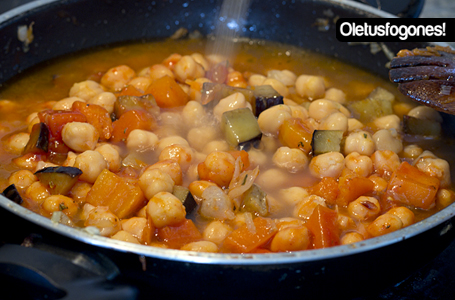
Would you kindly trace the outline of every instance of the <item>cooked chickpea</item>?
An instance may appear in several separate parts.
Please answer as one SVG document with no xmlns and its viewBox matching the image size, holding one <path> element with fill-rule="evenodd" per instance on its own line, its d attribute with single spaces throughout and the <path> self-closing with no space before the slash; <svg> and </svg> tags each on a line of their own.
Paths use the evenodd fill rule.
<svg viewBox="0 0 455 300">
<path fill-rule="evenodd" d="M 28 123 L 27 132 L 30 133 L 31 133 L 32 129 L 34 125 L 40 123 L 39 117 L 37 115 L 36 117 L 32 119 L 28 122 L 26 123 Z"/>
<path fill-rule="evenodd" d="M 179 164 L 182 169 L 182 170 L 186 171 L 189 167 L 193 159 L 194 153 L 193 149 L 188 146 L 184 145 L 174 144 L 167 147 L 162 150 L 159 156 L 159 160 L 161 161 L 166 160 L 174 160 Z"/>
<path fill-rule="evenodd" d="M 310 117 L 318 121 L 319 121 L 334 113 L 339 112 L 343 113 L 346 117 L 350 117 L 350 113 L 345 107 L 338 103 L 334 101 L 325 99 L 319 99 L 312 102 L 311 103 L 308 108 L 309 117 Z"/>
<path fill-rule="evenodd" d="M 203 147 L 202 152 L 203 153 L 207 155 L 211 153 L 216 151 L 220 152 L 224 151 L 228 151 L 230 148 L 229 144 L 224 140 L 214 140 L 209 142 Z"/>
<path fill-rule="evenodd" d="M 252 86 L 258 86 L 263 85 L 263 82 L 268 78 L 264 76 L 259 74 L 253 74 L 253 75 L 249 77 L 248 82 L 249 85 Z"/>
<path fill-rule="evenodd" d="M 399 207 L 395 207 L 391 209 L 386 213 L 391 214 L 392 214 L 398 217 L 399 217 L 403 224 L 403 227 L 406 227 L 410 225 L 414 224 L 415 220 L 415 216 L 413 212 L 409 209 L 406 207 L 403 206 Z"/>
<path fill-rule="evenodd" d="M 76 97 L 84 99 L 85 101 L 89 101 L 90 99 L 103 92 L 104 92 L 104 90 L 102 86 L 98 83 L 94 81 L 90 80 L 86 80 L 78 83 L 75 83 L 71 88 L 69 94 L 70 97 Z"/>
<path fill-rule="evenodd" d="M 215 127 L 211 126 L 200 126 L 202 127 L 197 127 L 190 129 L 187 135 L 187 138 L 189 145 L 199 151 L 202 151 L 207 143 L 214 140 L 220 135 L 219 131 Z"/>
<path fill-rule="evenodd" d="M 295 207 L 293 212 L 293 216 L 297 218 L 308 219 L 311 215 L 316 207 L 319 205 L 326 207 L 327 207 L 326 202 L 324 198 L 316 195 L 309 195 L 298 202 Z"/>
<path fill-rule="evenodd" d="M 114 105 L 116 101 L 116 96 L 111 92 L 103 92 L 96 95 L 86 102 L 90 104 L 95 104 L 100 106 L 106 109 L 109 114 L 112 114 L 114 111 Z"/>
<path fill-rule="evenodd" d="M 21 154 L 30 139 L 30 135 L 29 133 L 21 132 L 23 133 L 18 133 L 11 136 L 7 139 L 6 144 L 8 148 L 9 151 L 16 154 Z"/>
<path fill-rule="evenodd" d="M 392 115 L 388 115 L 386 116 L 380 117 L 374 120 L 374 125 L 379 129 L 393 129 L 397 131 L 401 131 L 401 120 L 397 115 L 393 114 Z"/>
<path fill-rule="evenodd" d="M 116 215 L 111 212 L 107 206 L 92 207 L 85 203 L 84 207 L 84 211 L 86 215 L 86 220 L 85 218 L 84 226 L 88 227 L 89 226 L 93 226 L 99 229 L 100 235 L 105 236 L 111 236 L 121 230 L 121 224 L 119 219 Z"/>
<path fill-rule="evenodd" d="M 122 165 L 122 159 L 117 149 L 113 146 L 109 144 L 103 144 L 95 149 L 95 151 L 99 152 L 104 158 L 107 163 L 108 167 L 110 171 L 115 173 L 119 171 Z"/>
<path fill-rule="evenodd" d="M 146 77 L 138 76 L 140 77 L 136 77 L 130 80 L 128 83 L 129 86 L 132 86 L 139 90 L 143 92 L 145 92 L 152 82 L 152 81 L 150 78 Z"/>
<path fill-rule="evenodd" d="M 99 138 L 99 134 L 95 127 L 89 123 L 75 122 L 69 122 L 63 127 L 62 134 L 62 139 L 65 144 L 74 151 L 81 152 L 88 150 L 94 150 Z"/>
<path fill-rule="evenodd" d="M 146 172 L 153 169 L 158 169 L 169 175 L 177 186 L 182 184 L 182 170 L 180 165 L 177 160 L 171 159 L 164 159 L 166 160 L 161 160 L 150 166 L 143 171 Z"/>
<path fill-rule="evenodd" d="M 130 133 L 127 138 L 126 144 L 127 148 L 131 151 L 139 151 L 153 149 L 157 146 L 159 140 L 156 134 L 152 132 L 140 129 L 135 129 L 130 132 Z"/>
<path fill-rule="evenodd" d="M 85 181 L 89 183 L 94 183 L 96 179 L 103 170 L 107 168 L 107 164 L 104 158 L 101 153 L 92 150 L 88 150 L 78 155 L 75 160 L 74 167 L 79 168 L 83 172 L 79 179 Z"/>
<path fill-rule="evenodd" d="M 50 194 L 46 187 L 41 182 L 37 181 L 33 183 L 26 189 L 25 193 L 25 197 L 29 198 L 30 199 L 35 203 L 39 205 L 43 203 L 45 199 L 49 197 L 51 195 Z"/>
<path fill-rule="evenodd" d="M 426 150 L 414 161 L 414 166 L 418 168 L 421 171 L 431 176 L 438 178 L 440 181 L 440 188 L 446 188 L 450 187 L 451 183 L 451 179 L 450 168 L 449 163 L 445 160 L 438 158 L 430 151 Z"/>
<path fill-rule="evenodd" d="M 256 166 L 263 165 L 267 163 L 269 159 L 267 155 L 262 151 L 254 148 L 253 148 L 248 151 L 248 152 L 250 163 L 251 165 Z"/>
<path fill-rule="evenodd" d="M 443 121 L 442 117 L 439 112 L 432 108 L 428 106 L 426 106 L 420 105 L 410 110 L 408 113 L 409 116 L 414 117 L 419 119 L 423 119 L 435 121 L 441 123 Z"/>
<path fill-rule="evenodd" d="M 185 220 L 186 213 L 185 208 L 182 203 L 179 199 L 169 192 L 159 192 L 152 197 L 149 201 L 147 205 L 147 215 L 152 219 L 153 223 L 157 228 L 161 228 L 165 226 L 175 225 Z"/>
<path fill-rule="evenodd" d="M 364 128 L 364 124 L 363 124 L 358 120 L 354 118 L 348 118 L 348 131 L 351 132 L 361 130 Z"/>
<path fill-rule="evenodd" d="M 235 159 L 230 153 L 218 151 L 214 151 L 208 155 L 203 163 L 199 164 L 198 169 L 199 177 L 203 180 L 207 180 L 212 181 L 218 185 L 222 187 L 228 186 L 231 180 L 234 173 L 235 165 Z"/>
<path fill-rule="evenodd" d="M 121 65 L 110 69 L 102 76 L 101 80 L 101 84 L 111 90 L 115 91 L 119 91 L 128 84 L 130 80 L 131 80 L 136 76 L 135 71 L 128 66 L 124 65 Z"/>
<path fill-rule="evenodd" d="M 169 68 L 162 64 L 155 64 L 150 67 L 146 68 L 139 72 L 138 76 L 143 76 L 148 77 L 153 80 L 156 80 L 165 76 L 168 76 L 172 78 L 175 78 L 174 73 Z"/>
<path fill-rule="evenodd" d="M 232 94 L 220 100 L 213 110 L 213 114 L 215 115 L 218 120 L 221 120 L 222 114 L 225 112 L 233 110 L 240 108 L 244 108 L 249 106 L 249 104 L 246 100 L 245 96 L 242 93 L 239 92 Z"/>
<path fill-rule="evenodd" d="M 75 161 L 77 157 L 77 154 L 71 151 L 69 151 L 67 155 L 67 157 L 63 164 L 63 166 L 74 166 Z"/>
<path fill-rule="evenodd" d="M 309 159 L 304 152 L 299 149 L 295 148 L 284 147 L 280 147 L 273 156 L 272 160 L 274 164 L 280 167 L 285 169 L 290 172 L 293 173 L 306 169 L 307 165 L 308 165 Z"/>
<path fill-rule="evenodd" d="M 315 157 L 310 161 L 309 168 L 312 175 L 318 178 L 329 177 L 338 178 L 345 166 L 345 158 L 341 153 L 337 152 L 330 152 L 319 155 Z"/>
<path fill-rule="evenodd" d="M 60 195 L 53 195 L 44 199 L 43 203 L 42 204 L 42 208 L 47 212 L 51 214 L 55 212 L 60 211 L 66 214 L 70 218 L 74 216 L 77 212 L 79 208 L 77 204 L 73 199 L 66 196 Z"/>
<path fill-rule="evenodd" d="M 165 172 L 159 169 L 146 169 L 139 178 L 139 185 L 147 199 L 151 199 L 155 195 L 160 192 L 172 192 L 175 183 L 171 176 Z"/>
<path fill-rule="evenodd" d="M 341 241 L 340 241 L 342 245 L 345 245 L 354 243 L 359 242 L 364 240 L 364 239 L 363 235 L 357 232 L 348 232 L 342 236 Z"/>
<path fill-rule="evenodd" d="M 122 230 L 123 230 L 129 233 L 140 241 L 142 241 L 145 228 L 148 226 L 148 222 L 146 218 L 147 217 L 132 217 L 128 219 L 121 220 L 121 224 Z M 146 206 L 144 208 L 146 211 Z"/>
<path fill-rule="evenodd" d="M 258 118 L 258 123 L 261 130 L 263 134 L 272 136 L 276 137 L 278 135 L 279 129 L 285 120 L 292 118 L 292 112 L 289 106 L 285 105 L 277 105 L 263 111 Z"/>
<path fill-rule="evenodd" d="M 218 252 L 218 246 L 214 243 L 210 241 L 195 241 L 197 242 L 192 242 L 185 245 L 180 248 L 180 250 L 190 251 L 203 252 L 214 253 Z"/>
<path fill-rule="evenodd" d="M 291 110 L 291 114 L 293 118 L 299 118 L 303 120 L 306 120 L 308 117 L 308 110 L 304 107 L 300 105 L 291 103 L 292 102 L 289 101 L 285 102 L 285 105 L 288 105 Z"/>
<path fill-rule="evenodd" d="M 403 156 L 406 158 L 410 158 L 415 159 L 423 153 L 423 149 L 420 147 L 416 145 L 408 145 L 404 147 L 403 152 Z"/>
<path fill-rule="evenodd" d="M 385 192 L 387 188 L 388 182 L 383 178 L 377 174 L 374 174 L 368 177 L 374 184 L 374 192 L 377 194 L 381 194 Z"/>
<path fill-rule="evenodd" d="M 140 242 L 138 240 L 138 239 L 128 232 L 123 230 L 120 230 L 111 236 L 112 239 L 117 240 L 128 242 L 136 244 L 140 244 Z"/>
<path fill-rule="evenodd" d="M 403 227 L 403 223 L 400 218 L 392 214 L 390 214 L 386 213 L 386 214 L 381 215 L 372 222 L 367 228 L 368 233 L 375 237 L 387 234 L 400 229 Z"/>
<path fill-rule="evenodd" d="M 398 168 L 401 163 L 399 156 L 395 152 L 388 150 L 379 150 L 375 151 L 371 157 L 376 174 L 377 172 L 381 176 L 386 178 L 390 178 L 391 174 Z"/>
<path fill-rule="evenodd" d="M 190 55 L 196 63 L 202 66 L 204 70 L 209 70 L 210 66 L 209 63 L 203 55 L 199 53 L 194 53 Z"/>
<path fill-rule="evenodd" d="M 343 113 L 339 112 L 335 112 L 322 119 L 319 128 L 321 130 L 340 130 L 344 132 L 348 132 L 348 118 Z"/>
<path fill-rule="evenodd" d="M 268 78 L 261 84 L 264 85 L 268 85 L 272 86 L 273 89 L 278 92 L 281 96 L 286 97 L 289 95 L 289 90 L 286 86 L 285 84 L 278 80 L 273 78 Z"/>
<path fill-rule="evenodd" d="M 72 108 L 73 103 L 77 101 L 82 102 L 86 102 L 86 100 L 78 97 L 67 97 L 55 103 L 52 108 L 54 110 L 71 110 Z"/>
<path fill-rule="evenodd" d="M 204 180 L 198 180 L 190 183 L 188 187 L 191 193 L 195 198 L 195 201 L 198 202 L 199 205 L 202 197 L 202 194 L 206 188 L 207 188 L 210 186 L 217 186 L 216 184 L 210 181 Z"/>
<path fill-rule="evenodd" d="M 183 83 L 184 82 L 188 79 L 192 80 L 201 77 L 203 77 L 205 72 L 204 71 L 203 67 L 197 63 L 196 62 L 191 56 L 185 55 L 174 65 L 174 70 L 175 78 L 179 81 Z"/>
<path fill-rule="evenodd" d="M 206 114 L 205 110 L 201 103 L 200 103 L 196 101 L 189 101 L 185 106 L 182 111 L 182 116 L 184 124 L 189 128 L 191 128 L 203 125 L 204 123 L 205 118 Z"/>
<path fill-rule="evenodd" d="M 296 92 L 302 97 L 307 97 L 311 100 L 318 98 L 324 95 L 325 91 L 325 85 L 323 77 L 308 75 L 301 75 L 296 79 L 295 86 Z"/>
<path fill-rule="evenodd" d="M 346 102 L 346 95 L 342 90 L 335 88 L 330 88 L 325 91 L 325 95 L 324 98 L 330 100 L 334 101 L 341 104 L 345 104 Z"/>
<path fill-rule="evenodd" d="M 288 204 L 295 205 L 301 200 L 309 196 L 309 195 L 308 191 L 304 188 L 300 187 L 290 187 L 292 188 L 288 188 L 280 190 L 280 199 L 288 203 Z"/>
<path fill-rule="evenodd" d="M 159 139 L 157 151 L 160 153 L 165 148 L 171 145 L 176 144 L 182 145 L 189 146 L 189 145 L 188 141 L 181 137 L 177 135 L 173 135 L 161 139 L 160 141 Z"/>
<path fill-rule="evenodd" d="M 271 78 L 277 80 L 287 87 L 294 86 L 296 81 L 297 77 L 292 71 L 286 70 L 271 70 L 267 72 L 267 78 Z M 261 84 L 264 85 L 266 84 Z"/>
<path fill-rule="evenodd" d="M 358 220 L 362 221 L 378 216 L 381 211 L 381 208 L 378 200 L 373 197 L 362 196 L 348 204 L 348 211 L 350 216 Z"/>
<path fill-rule="evenodd" d="M 203 238 L 218 245 L 222 243 L 224 240 L 233 230 L 230 226 L 218 220 L 215 220 L 208 224 L 208 225 L 204 230 L 202 234 Z"/>
<path fill-rule="evenodd" d="M 85 201 L 86 197 L 92 186 L 92 184 L 86 182 L 78 181 L 71 189 L 69 193 L 69 196 L 73 198 L 77 203 L 81 204 L 85 203 Z"/>
<path fill-rule="evenodd" d="M 289 173 L 280 169 L 274 168 L 272 168 L 260 173 L 256 179 L 256 183 L 260 186 L 266 186 L 271 189 L 277 188 L 281 186 L 286 182 L 288 181 L 290 177 Z"/>
<path fill-rule="evenodd" d="M 273 238 L 270 245 L 270 250 L 274 252 L 299 251 L 308 249 L 310 242 L 310 233 L 306 226 L 299 226 L 297 227 L 291 227 L 285 228 L 279 231 Z"/>
<path fill-rule="evenodd" d="M 349 169 L 353 171 L 358 175 L 362 177 L 366 177 L 370 175 L 373 171 L 373 163 L 370 157 L 369 156 L 361 155 L 360 154 L 356 152 L 352 152 L 345 157 L 345 166 Z"/>
<path fill-rule="evenodd" d="M 381 129 L 374 133 L 372 137 L 375 145 L 375 149 L 378 150 L 388 150 L 392 151 L 396 153 L 399 153 L 403 150 L 403 146 L 401 138 L 398 134 L 395 129 Z"/>
<path fill-rule="evenodd" d="M 11 174 L 8 179 L 8 183 L 9 185 L 14 184 L 17 189 L 24 189 L 28 187 L 33 183 L 37 181 L 38 179 L 31 171 L 27 170 L 20 170 Z"/>
<path fill-rule="evenodd" d="M 373 154 L 375 147 L 374 142 L 370 133 L 366 131 L 359 131 L 351 132 L 346 138 L 344 150 L 344 153 L 347 154 L 354 152 L 358 152 L 359 154 L 368 156 Z"/>
<path fill-rule="evenodd" d="M 436 200 L 436 206 L 439 208 L 444 208 L 448 206 L 454 202 L 455 200 L 455 192 L 454 192 L 451 190 L 440 188 L 437 193 Z"/>
</svg>

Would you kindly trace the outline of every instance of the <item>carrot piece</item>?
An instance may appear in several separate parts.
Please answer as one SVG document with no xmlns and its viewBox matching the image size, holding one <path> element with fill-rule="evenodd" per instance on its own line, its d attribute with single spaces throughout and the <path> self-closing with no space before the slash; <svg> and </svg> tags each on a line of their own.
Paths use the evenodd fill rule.
<svg viewBox="0 0 455 300">
<path fill-rule="evenodd" d="M 158 238 L 171 248 L 175 249 L 179 249 L 185 244 L 199 240 L 203 237 L 191 219 L 186 219 L 177 225 L 173 226 L 166 226 L 157 230 L 157 234 Z"/>
<path fill-rule="evenodd" d="M 171 108 L 176 107 L 183 106 L 189 101 L 189 97 L 178 84 L 174 79 L 168 76 L 164 76 L 152 82 L 145 93 L 146 94 L 152 94 L 154 97 L 159 107 L 164 108 Z"/>
<path fill-rule="evenodd" d="M 356 199 L 361 196 L 374 190 L 374 183 L 369 179 L 364 177 L 360 177 L 351 175 L 345 175 L 347 176 L 340 177 L 338 186 L 339 190 L 339 193 L 336 200 L 336 204 L 340 206 L 347 207 L 348 204 Z"/>
<path fill-rule="evenodd" d="M 315 249 L 330 247 L 340 245 L 340 234 L 339 230 L 337 226 L 337 220 L 338 216 L 337 212 L 324 206 L 318 205 L 313 212 L 308 220 L 306 225 L 312 233 L 314 237 L 313 241 Z"/>
<path fill-rule="evenodd" d="M 334 205 L 336 204 L 336 199 L 339 194 L 339 189 L 337 180 L 331 177 L 324 177 L 316 184 L 309 188 L 309 193 L 315 195 L 322 197 L 326 200 L 327 204 Z"/>
<path fill-rule="evenodd" d="M 249 157 L 248 152 L 247 152 L 244 150 L 231 150 L 233 151 L 228 151 L 236 160 L 239 156 L 240 157 L 243 163 L 243 167 L 242 170 L 243 170 L 247 169 L 250 165 Z"/>
<path fill-rule="evenodd" d="M 440 180 L 421 171 L 407 162 L 402 162 L 396 171 L 392 175 L 391 179 L 388 184 L 386 194 L 392 197 L 393 199 L 418 208 L 424 209 L 428 209 L 434 206 L 437 192 L 440 184 Z"/>
<path fill-rule="evenodd" d="M 101 106 L 94 104 L 88 104 L 81 101 L 75 101 L 72 106 L 72 110 L 82 113 L 86 117 L 89 124 L 93 125 L 99 134 L 100 139 L 106 141 L 111 137 L 112 131 L 112 122 L 109 113 L 106 109 Z"/>
<path fill-rule="evenodd" d="M 137 181 L 118 176 L 106 169 L 101 172 L 86 197 L 86 202 L 95 206 L 108 206 L 111 211 L 120 218 L 124 218 L 129 216 L 136 212 L 146 204 L 146 200 L 142 191 L 137 184 Z"/>
<path fill-rule="evenodd" d="M 285 146 L 292 148 L 298 148 L 307 154 L 311 152 L 312 147 L 311 146 L 312 136 L 314 130 L 309 126 L 300 118 L 291 118 L 284 121 L 280 127 L 278 137 L 281 143 Z"/>
<path fill-rule="evenodd" d="M 275 235 L 278 230 L 273 220 L 269 218 L 257 217 L 253 220 L 255 231 L 250 230 L 246 224 L 233 231 L 224 241 L 223 247 L 230 252 L 237 253 L 246 253 L 251 252 L 255 250 L 259 247 L 265 244 Z"/>
<path fill-rule="evenodd" d="M 151 114 L 145 111 L 141 110 L 131 110 L 122 114 L 120 118 L 112 123 L 113 131 L 112 130 L 111 141 L 116 142 L 125 141 L 131 131 L 135 129 L 152 130 L 156 127 L 156 121 L 155 117 Z"/>
</svg>

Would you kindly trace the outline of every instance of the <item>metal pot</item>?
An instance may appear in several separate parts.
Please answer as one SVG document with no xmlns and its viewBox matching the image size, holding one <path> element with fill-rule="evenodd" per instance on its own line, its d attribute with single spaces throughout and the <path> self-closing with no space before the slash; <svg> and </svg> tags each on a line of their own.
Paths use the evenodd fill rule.
<svg viewBox="0 0 455 300">
<path fill-rule="evenodd" d="M 91 235 L 85 231 L 54 223 L 0 196 L 3 228 L 14 222 L 21 232 L 29 231 L 31 227 L 41 235 L 53 236 L 57 244 L 72 251 L 98 253 L 115 265 L 109 265 L 108 280 L 119 272 L 128 281 L 140 287 L 140 296 L 234 299 L 250 298 L 303 297 L 311 299 L 332 297 L 345 298 L 374 292 L 402 279 L 442 251 L 455 236 L 453 228 L 455 209 L 454 204 L 425 220 L 396 232 L 352 245 L 291 253 L 263 254 L 218 254 L 196 253 L 142 246 Z M 0 16 L 0 82 L 4 82 L 25 70 L 56 57 L 96 46 L 136 40 L 145 40 L 168 37 L 181 27 L 207 34 L 211 32 L 215 21 L 212 17 L 218 10 L 221 2 L 196 0 L 153 1 L 99 0 L 39 0 Z M 335 57 L 387 78 L 388 71 L 385 65 L 390 59 L 385 52 L 395 53 L 402 48 L 422 47 L 427 44 L 384 43 L 379 53 L 373 54 L 369 45 L 350 45 L 336 41 L 333 19 L 337 17 L 394 17 L 388 14 L 351 1 L 302 0 L 298 1 L 252 1 L 244 33 L 247 38 L 266 39 L 295 45 Z M 25 52 L 22 42 L 17 39 L 17 28 L 21 25 L 29 25 L 33 22 L 34 39 Z M 44 273 L 44 278 L 57 289 L 56 295 L 69 297 L 68 290 L 59 295 L 58 290 L 65 290 L 68 281 Z M 319 17 L 329 19 L 328 26 L 322 29 L 314 25 Z M 0 262 L 11 268 L 13 264 L 20 264 L 21 259 L 13 262 L 0 254 Z M 15 241 L 21 238 L 5 233 L 4 240 Z M 452 116 L 444 115 L 444 122 L 449 125 L 455 120 Z M 32 265 L 35 273 L 45 272 L 41 266 Z M 452 126 L 445 126 L 445 135 L 452 135 Z M 75 284 L 72 289 L 80 292 Z"/>
</svg>

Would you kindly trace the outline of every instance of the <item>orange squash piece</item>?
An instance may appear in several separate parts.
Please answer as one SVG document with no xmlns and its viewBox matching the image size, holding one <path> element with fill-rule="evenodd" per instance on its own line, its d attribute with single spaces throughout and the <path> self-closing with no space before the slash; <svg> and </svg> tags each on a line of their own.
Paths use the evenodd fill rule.
<svg viewBox="0 0 455 300">
<path fill-rule="evenodd" d="M 280 126 L 278 138 L 283 145 L 292 148 L 298 148 L 302 150 L 305 154 L 309 154 L 312 149 L 311 144 L 313 132 L 314 130 L 309 126 L 300 118 L 291 118 L 284 121 L 282 125 Z"/>
<path fill-rule="evenodd" d="M 106 109 L 101 106 L 94 104 L 89 104 L 79 101 L 75 101 L 72 106 L 72 110 L 82 113 L 86 117 L 89 124 L 93 125 L 99 134 L 100 140 L 105 141 L 109 140 L 111 136 L 112 132 L 112 121 L 110 117 L 109 113 Z"/>
<path fill-rule="evenodd" d="M 407 162 L 402 162 L 396 171 L 392 175 L 387 187 L 386 195 L 391 196 L 393 199 L 418 208 L 424 209 L 428 209 L 434 206 L 437 192 L 440 184 L 440 180 L 421 171 Z"/>
<path fill-rule="evenodd" d="M 126 141 L 127 138 L 130 132 L 135 129 L 152 130 L 156 127 L 157 123 L 155 117 L 151 114 L 143 110 L 130 110 L 122 114 L 120 118 L 112 123 L 112 127 L 113 129 L 111 139 L 112 142 L 117 142 Z"/>
<path fill-rule="evenodd" d="M 136 180 L 120 177 L 106 169 L 101 172 L 101 173 L 96 180 L 90 191 L 87 193 L 86 202 L 95 206 L 108 206 L 110 211 L 111 211 L 120 218 L 124 218 L 130 216 L 136 212 L 146 204 L 146 199 Z"/>
<path fill-rule="evenodd" d="M 184 221 L 174 226 L 166 226 L 157 230 L 157 234 L 158 238 L 171 248 L 176 249 L 180 248 L 186 244 L 197 241 L 203 238 L 201 234 L 191 219 L 185 219 Z"/>
<path fill-rule="evenodd" d="M 276 234 L 278 230 L 273 220 L 269 218 L 257 217 L 253 220 L 255 231 L 251 231 L 246 224 L 243 225 L 237 229 L 232 232 L 228 235 L 224 241 L 223 246 L 228 252 L 239 253 L 247 253 L 255 251 L 256 249 L 265 244 Z"/>
<path fill-rule="evenodd" d="M 336 200 L 336 204 L 340 206 L 346 207 L 351 202 L 355 200 L 359 197 L 374 190 L 374 183 L 369 179 L 364 177 L 360 177 L 351 175 L 347 175 L 339 178 L 338 189 L 339 187 L 339 193 Z"/>
<path fill-rule="evenodd" d="M 227 152 L 230 153 L 236 160 L 239 156 L 240 157 L 243 164 L 243 166 L 242 171 L 246 169 L 250 166 L 250 164 L 248 152 L 247 152 L 244 150 L 233 150 Z"/>
<path fill-rule="evenodd" d="M 174 79 L 168 76 L 164 76 L 152 82 L 145 93 L 146 94 L 152 94 L 154 97 L 159 107 L 164 108 L 171 108 L 176 107 L 183 106 L 189 101 L 189 97 Z"/>
<path fill-rule="evenodd" d="M 318 205 L 314 210 L 307 222 L 306 226 L 312 233 L 314 238 L 313 240 L 314 248 L 318 249 L 330 247 L 340 245 L 340 231 L 337 226 L 337 222 L 338 216 L 337 212 L 324 206 Z"/>
<path fill-rule="evenodd" d="M 336 204 L 336 200 L 340 192 L 339 189 L 337 180 L 331 177 L 324 177 L 316 184 L 309 188 L 309 193 L 313 195 L 316 195 L 322 197 L 326 200 L 327 204 L 334 205 Z"/>
</svg>

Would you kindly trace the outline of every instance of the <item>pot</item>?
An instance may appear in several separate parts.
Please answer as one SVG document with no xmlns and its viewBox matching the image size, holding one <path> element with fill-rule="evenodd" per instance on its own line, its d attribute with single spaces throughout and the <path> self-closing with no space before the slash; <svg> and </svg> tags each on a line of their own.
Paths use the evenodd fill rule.
<svg viewBox="0 0 455 300">
<path fill-rule="evenodd" d="M 15 223 L 21 233 L 32 231 L 37 234 L 27 238 L 31 250 L 39 249 L 41 237 L 52 237 L 52 243 L 67 249 L 70 254 L 64 256 L 73 261 L 80 261 L 78 254 L 84 254 L 86 259 L 89 271 L 84 272 L 61 266 L 63 276 L 45 271 L 44 262 L 55 263 L 62 256 L 59 251 L 58 258 L 29 252 L 16 258 L 25 249 L 1 246 L 0 264 L 9 268 L 11 277 L 13 273 L 25 281 L 32 272 L 53 291 L 55 298 L 75 296 L 70 291 L 80 292 L 94 285 L 83 280 L 100 274 L 111 283 L 110 300 L 122 296 L 233 299 L 291 297 L 305 297 L 311 299 L 334 297 L 344 298 L 373 293 L 403 279 L 438 254 L 453 240 L 455 205 L 451 206 L 420 222 L 396 232 L 351 245 L 289 253 L 261 254 L 220 254 L 196 253 L 137 245 L 92 235 L 86 231 L 57 224 L 18 205 L 0 195 L 3 229 Z M 146 40 L 168 37 L 182 26 L 191 31 L 196 29 L 205 35 L 212 31 L 215 21 L 211 16 L 217 12 L 221 2 L 196 0 L 153 1 L 95 0 L 39 0 L 0 15 L 0 83 L 9 80 L 19 73 L 59 56 L 98 46 L 128 41 Z M 330 55 L 386 78 L 389 72 L 385 66 L 393 54 L 404 48 L 424 47 L 426 43 L 383 43 L 381 52 L 373 53 L 368 45 L 351 45 L 337 41 L 333 19 L 337 17 L 394 17 L 388 14 L 355 2 L 318 0 L 284 1 L 252 1 L 244 32 L 246 38 L 267 39 L 298 46 L 320 53 Z M 34 40 L 25 51 L 23 43 L 17 39 L 17 26 L 33 24 Z M 126 294 L 121 293 L 123 287 L 116 286 L 114 277 L 119 274 L 139 289 L 127 290 Z M 452 136 L 454 116 L 444 115 L 444 135 Z M 5 232 L 3 239 L 13 244 L 22 241 L 23 235 L 13 235 Z M 313 26 L 319 17 L 329 19 L 329 25 L 323 28 Z M 24 256 L 37 255 L 37 259 L 29 260 L 25 265 Z M 29 269 L 22 278 L 19 273 L 24 267 Z M 105 292 L 105 285 L 95 285 Z M 78 294 L 75 299 L 90 296 Z"/>
</svg>

